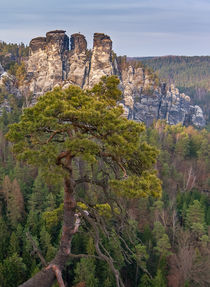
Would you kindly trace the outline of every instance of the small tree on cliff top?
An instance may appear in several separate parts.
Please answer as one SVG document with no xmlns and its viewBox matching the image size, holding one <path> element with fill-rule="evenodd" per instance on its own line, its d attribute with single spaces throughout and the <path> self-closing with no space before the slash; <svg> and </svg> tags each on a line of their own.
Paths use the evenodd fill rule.
<svg viewBox="0 0 210 287">
<path fill-rule="evenodd" d="M 63 178 L 64 184 L 64 210 L 62 232 L 59 249 L 54 259 L 50 262 L 48 267 L 38 273 L 21 286 L 51 286 L 56 276 L 60 278 L 59 272 L 63 270 L 68 259 L 72 255 L 70 247 L 73 235 L 78 231 L 78 216 L 84 217 L 94 229 L 94 219 L 81 210 L 78 215 L 78 208 L 77 185 L 87 182 L 98 187 L 103 193 L 112 192 L 119 197 L 132 198 L 137 198 L 151 196 L 159 196 L 161 192 L 161 185 L 159 180 L 151 169 L 158 152 L 153 148 L 140 140 L 140 135 L 144 129 L 144 125 L 136 122 L 127 120 L 123 115 L 123 108 L 116 104 L 121 98 L 121 93 L 117 88 L 119 81 L 115 76 L 103 78 L 92 90 L 84 91 L 78 87 L 72 86 L 65 90 L 58 88 L 39 98 L 35 106 L 25 109 L 19 123 L 11 125 L 7 138 L 14 143 L 13 148 L 19 160 L 24 160 L 28 163 L 40 167 L 46 177 L 53 179 Z M 105 167 L 110 173 L 105 172 L 98 178 L 85 174 L 80 178 L 74 168 L 79 159 L 91 165 Z M 95 230 L 95 248 L 97 256 L 108 263 L 115 276 L 117 286 L 124 286 L 118 271 L 111 260 L 100 249 L 97 230 Z M 103 202 L 102 209 L 112 209 L 107 202 Z"/>
</svg>

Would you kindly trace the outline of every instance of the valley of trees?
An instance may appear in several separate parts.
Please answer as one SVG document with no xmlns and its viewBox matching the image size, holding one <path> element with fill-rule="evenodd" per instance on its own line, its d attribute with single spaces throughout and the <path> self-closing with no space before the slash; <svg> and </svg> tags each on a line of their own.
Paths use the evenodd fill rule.
<svg viewBox="0 0 210 287">
<path fill-rule="evenodd" d="M 157 73 L 161 80 L 165 81 L 170 84 L 174 84 L 178 89 L 191 97 L 193 105 L 194 104 L 200 105 L 203 110 L 207 120 L 209 123 L 210 117 L 210 56 L 197 56 L 193 57 L 181 56 L 165 56 L 163 57 L 158 57 L 136 58 L 135 59 L 152 68 Z"/>
<path fill-rule="evenodd" d="M 198 130 L 192 127 L 169 126 L 163 121 L 156 122 L 147 129 L 141 124 L 126 120 L 122 115 L 122 109 L 115 104 L 120 98 L 120 93 L 117 87 L 118 81 L 115 77 L 105 78 L 88 93 L 73 86 L 64 91 L 57 89 L 41 97 L 37 105 L 24 111 L 22 116 L 21 104 L 15 99 L 11 100 L 12 109 L 10 113 L 3 112 L 0 122 L 0 287 L 33 286 L 64 286 L 62 280 L 66 286 L 83 287 L 113 287 L 117 286 L 134 287 L 185 287 L 210 286 L 210 280 L 210 150 L 210 134 L 206 129 Z M 58 271 L 62 271 L 62 279 Z M 52 285 L 56 273 L 57 278 Z"/>
</svg>

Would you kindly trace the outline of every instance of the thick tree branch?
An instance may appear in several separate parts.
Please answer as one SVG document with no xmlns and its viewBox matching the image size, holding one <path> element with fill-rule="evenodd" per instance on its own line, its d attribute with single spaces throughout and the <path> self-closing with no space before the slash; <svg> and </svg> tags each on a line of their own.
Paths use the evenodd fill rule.
<svg viewBox="0 0 210 287">
<path fill-rule="evenodd" d="M 51 268 L 52 268 L 52 269 L 54 272 L 56 276 L 59 287 L 65 287 L 65 285 L 62 277 L 62 273 L 60 269 L 57 265 L 53 264 L 51 266 L 51 264 L 45 269 L 47 270 Z"/>
<path fill-rule="evenodd" d="M 64 151 L 62 152 L 58 155 L 58 156 L 56 160 L 56 164 L 59 165 L 61 164 L 61 160 L 67 157 L 70 153 L 70 151 Z"/>
<path fill-rule="evenodd" d="M 67 170 L 71 175 L 72 172 L 72 168 L 70 164 L 69 163 L 73 158 L 74 156 L 71 155 L 70 151 L 63 151 L 65 152 L 61 152 L 57 158 L 56 161 L 56 165 L 61 165 L 63 169 Z M 66 162 L 65 163 L 61 161 L 64 159 L 66 159 Z"/>
<path fill-rule="evenodd" d="M 58 134 L 62 133 L 64 130 L 59 130 L 61 131 L 57 130 L 59 131 L 54 131 L 51 135 L 46 142 L 47 143 L 51 142 L 52 139 Z"/>
</svg>

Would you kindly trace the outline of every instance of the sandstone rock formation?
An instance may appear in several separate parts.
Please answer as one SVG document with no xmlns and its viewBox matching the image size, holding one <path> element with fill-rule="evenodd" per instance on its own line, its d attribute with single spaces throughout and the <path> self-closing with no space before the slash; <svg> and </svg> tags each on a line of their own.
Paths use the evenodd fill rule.
<svg viewBox="0 0 210 287">
<path fill-rule="evenodd" d="M 89 73 L 86 84 L 86 87 L 90 87 L 97 83 L 103 75 L 104 76 L 109 75 L 113 75 L 113 71 L 112 52 L 112 42 L 109 36 L 102 34 L 98 33 L 94 33 L 94 40 L 92 54 L 90 64 L 90 68 Z"/>
<path fill-rule="evenodd" d="M 87 53 L 87 42 L 84 36 L 78 33 L 72 35 L 70 40 L 71 44 L 71 50 L 69 54 L 67 65 L 68 66 L 67 73 L 67 79 L 69 84 L 73 84 L 78 85 L 81 87 L 83 87 L 86 80 L 89 69 L 90 62 Z"/>
<path fill-rule="evenodd" d="M 12 75 L 7 72 L 5 72 L 0 62 L 0 87 L 4 88 L 7 92 L 7 93 L 15 95 L 16 97 L 20 97 L 22 96 L 20 91 L 17 87 L 16 82 L 16 78 Z"/>
<path fill-rule="evenodd" d="M 48 32 L 45 37 L 39 37 L 31 40 L 30 45 L 30 55 L 27 64 L 27 74 L 29 87 L 28 88 L 31 93 L 38 95 L 40 95 L 51 89 L 58 83 L 66 79 L 67 54 L 69 47 L 69 39 L 63 30 L 55 30 L 57 31 Z"/>
<path fill-rule="evenodd" d="M 30 45 L 30 56 L 26 63 L 27 75 L 25 83 L 21 88 L 22 93 L 28 98 L 32 96 L 32 103 L 35 102 L 38 96 L 52 89 L 58 85 L 65 87 L 71 84 L 77 85 L 83 88 L 90 88 L 99 81 L 102 76 L 109 75 L 117 75 L 121 82 L 120 87 L 124 96 L 122 104 L 129 119 L 145 122 L 148 126 L 152 123 L 154 119 L 166 119 L 169 124 L 174 124 L 181 123 L 186 125 L 193 124 L 198 127 L 203 127 L 205 123 L 202 111 L 198 106 L 194 106 L 190 104 L 190 98 L 184 94 L 180 94 L 178 90 L 173 86 L 168 87 L 165 85 L 157 82 L 153 74 L 143 67 L 126 62 L 122 63 L 115 55 L 112 50 L 112 42 L 109 36 L 101 33 L 94 33 L 93 49 L 88 51 L 85 37 L 79 33 L 71 35 L 69 48 L 69 38 L 63 30 L 56 30 L 47 33 L 45 37 L 39 37 L 31 40 Z"/>
<path fill-rule="evenodd" d="M 16 86 L 16 81 L 15 77 L 4 71 L 4 70 L 2 66 L 0 62 L 0 92 L 3 96 L 4 97 L 0 99 L 0 116 L 1 116 L 4 109 L 8 112 L 12 111 L 8 100 L 8 95 L 11 94 L 12 94 L 17 97 L 21 97 L 22 96 L 20 91 L 19 90 Z"/>
</svg>

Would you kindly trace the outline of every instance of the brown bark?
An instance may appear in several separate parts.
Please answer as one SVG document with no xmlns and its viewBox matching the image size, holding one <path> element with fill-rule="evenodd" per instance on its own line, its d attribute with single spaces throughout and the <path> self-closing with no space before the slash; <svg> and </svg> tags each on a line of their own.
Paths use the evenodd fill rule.
<svg viewBox="0 0 210 287">
<path fill-rule="evenodd" d="M 56 276 L 59 287 L 65 287 L 65 285 L 62 277 L 62 273 L 59 268 L 55 265 L 50 265 L 45 269 L 49 269 L 52 268 Z"/>
<path fill-rule="evenodd" d="M 55 257 L 49 264 L 47 268 L 44 268 L 33 277 L 24 283 L 19 286 L 20 287 L 51 287 L 53 283 L 56 278 L 56 273 L 57 271 L 62 272 L 63 268 L 64 269 L 70 254 L 71 243 L 72 237 L 75 232 L 75 214 L 76 202 L 74 198 L 74 182 L 72 179 L 72 172 L 70 172 L 70 178 L 65 178 L 64 183 L 65 188 L 64 189 L 64 209 L 63 220 L 62 235 L 59 249 Z M 56 266 L 56 272 L 53 270 L 52 266 Z"/>
</svg>

